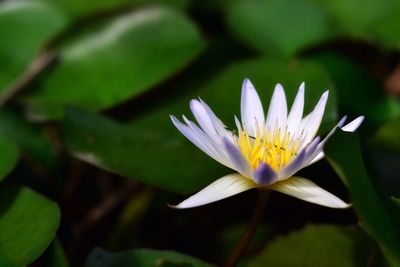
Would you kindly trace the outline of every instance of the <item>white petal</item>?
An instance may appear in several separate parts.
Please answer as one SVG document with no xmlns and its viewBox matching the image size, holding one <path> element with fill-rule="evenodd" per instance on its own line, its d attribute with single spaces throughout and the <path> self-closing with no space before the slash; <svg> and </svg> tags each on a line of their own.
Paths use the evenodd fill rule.
<svg viewBox="0 0 400 267">
<path fill-rule="evenodd" d="M 204 108 L 208 114 L 218 134 L 221 135 L 225 134 L 227 131 L 224 124 L 215 114 L 211 109 L 204 101 L 200 99 L 200 101 Z"/>
<path fill-rule="evenodd" d="M 364 116 L 360 116 L 354 120 L 343 127 L 341 129 L 344 131 L 349 132 L 353 132 L 358 129 L 359 125 L 360 126 L 364 119 Z"/>
<path fill-rule="evenodd" d="M 209 135 L 216 135 L 217 133 L 212 120 L 202 104 L 197 100 L 191 100 L 190 103 L 190 107 L 193 114 L 203 131 Z"/>
<path fill-rule="evenodd" d="M 271 189 L 303 200 L 309 202 L 328 207 L 335 208 L 346 208 L 351 205 L 346 203 L 337 197 L 323 189 L 311 181 L 307 179 L 299 177 L 293 177 L 286 180 L 277 183 L 270 186 Z"/>
<path fill-rule="evenodd" d="M 304 103 L 304 81 L 300 86 L 298 92 L 294 101 L 287 119 L 287 128 L 292 137 L 294 132 L 295 132 L 299 125 L 301 121 L 303 115 Z"/>
<path fill-rule="evenodd" d="M 286 98 L 283 87 L 282 88 L 281 84 L 277 84 L 273 93 L 269 107 L 267 118 L 267 131 L 274 131 L 276 125 L 281 128 L 282 128 L 286 125 L 287 113 L 287 107 Z"/>
<path fill-rule="evenodd" d="M 173 123 L 178 130 L 188 139 L 195 145 L 209 156 L 224 165 L 230 168 L 234 168 L 230 163 L 229 159 L 223 153 L 223 149 L 215 145 L 211 139 L 192 122 L 191 122 L 185 118 L 186 122 L 191 124 L 190 126 L 186 125 L 181 122 L 174 116 L 170 116 Z"/>
<path fill-rule="evenodd" d="M 308 166 L 324 157 L 323 149 L 325 144 L 329 139 L 335 132 L 337 128 L 341 128 L 345 122 L 347 118 L 347 116 L 344 116 L 337 124 L 336 126 L 332 128 L 332 129 L 324 139 L 318 144 L 317 148 L 311 156 L 310 156 L 309 160 L 310 161 L 303 165 Z"/>
<path fill-rule="evenodd" d="M 171 207 L 182 209 L 186 208 L 190 208 L 200 206 L 220 200 L 240 193 L 247 190 L 257 187 L 257 185 L 251 180 L 242 176 L 242 175 L 236 173 L 234 174 L 227 175 L 215 181 L 199 192 L 185 200 L 177 205 Z"/>
<path fill-rule="evenodd" d="M 313 164 L 317 162 L 323 158 L 324 158 L 325 155 L 323 151 L 320 151 L 311 161 L 306 164 L 306 166 L 312 165 Z"/>
<path fill-rule="evenodd" d="M 319 101 L 310 115 L 307 121 L 304 126 L 304 139 L 303 139 L 305 143 L 306 144 L 313 139 L 317 132 L 321 123 L 323 117 L 326 104 L 328 99 L 329 91 L 325 91 L 327 92 L 324 92 Z"/>
<path fill-rule="evenodd" d="M 243 127 L 251 136 L 255 136 L 257 124 L 259 125 L 263 124 L 265 120 L 263 108 L 259 97 L 255 89 L 249 79 L 245 79 L 243 83 L 241 97 L 241 115 Z"/>
<path fill-rule="evenodd" d="M 242 131 L 242 127 L 240 122 L 238 118 L 236 117 L 238 116 L 234 116 L 234 119 L 238 132 Z"/>
</svg>

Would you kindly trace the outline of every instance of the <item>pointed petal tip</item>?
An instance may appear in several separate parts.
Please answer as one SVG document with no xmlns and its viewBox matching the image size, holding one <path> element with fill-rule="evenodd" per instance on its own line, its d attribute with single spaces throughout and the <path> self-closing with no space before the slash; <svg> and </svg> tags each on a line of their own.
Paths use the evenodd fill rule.
<svg viewBox="0 0 400 267">
<path fill-rule="evenodd" d="M 304 92 L 305 88 L 305 81 L 304 81 L 300 84 L 299 89 L 299 91 L 302 92 Z"/>
<path fill-rule="evenodd" d="M 240 193 L 251 189 L 257 187 L 257 185 L 249 179 L 248 179 L 237 173 L 233 173 L 220 178 L 215 181 L 197 193 L 193 195 L 176 205 L 167 205 L 170 207 L 176 209 L 184 209 L 197 207 L 201 206 L 221 200 L 236 195 Z"/>
<path fill-rule="evenodd" d="M 175 115 L 171 115 L 170 113 L 169 117 L 170 116 L 171 121 L 175 124 L 179 122 L 179 118 L 178 120 L 177 117 Z"/>
<path fill-rule="evenodd" d="M 275 90 L 283 91 L 284 93 L 284 89 L 281 83 L 277 83 L 275 87 Z"/>
<path fill-rule="evenodd" d="M 167 204 L 167 207 L 174 209 L 182 209 L 178 207 L 179 203 L 178 205 Z"/>
<path fill-rule="evenodd" d="M 251 79 L 245 78 L 242 85 L 242 92 L 245 92 L 247 90 L 255 90 L 254 86 L 250 80 Z"/>
<path fill-rule="evenodd" d="M 342 118 L 338 123 L 336 127 L 340 127 L 339 128 L 343 127 L 344 124 L 347 119 L 347 115 L 343 116 Z"/>
<path fill-rule="evenodd" d="M 347 132 L 353 132 L 357 130 L 361 125 L 365 118 L 364 116 L 360 116 L 358 117 L 346 125 L 342 127 L 341 125 L 341 130 Z"/>
<path fill-rule="evenodd" d="M 271 186 L 271 189 L 300 199 L 309 202 L 323 206 L 333 208 L 343 209 L 351 206 L 351 204 L 345 202 L 339 198 L 320 187 L 313 182 L 305 178 L 299 177 L 291 177 L 291 178 Z"/>
</svg>

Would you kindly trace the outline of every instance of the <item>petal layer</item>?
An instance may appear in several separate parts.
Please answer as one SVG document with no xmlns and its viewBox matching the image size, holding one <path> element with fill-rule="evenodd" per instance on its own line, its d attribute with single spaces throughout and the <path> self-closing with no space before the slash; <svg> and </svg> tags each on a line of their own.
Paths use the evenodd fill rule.
<svg viewBox="0 0 400 267">
<path fill-rule="evenodd" d="M 200 206 L 221 200 L 232 196 L 253 188 L 258 187 L 252 180 L 248 179 L 237 173 L 227 175 L 217 180 L 209 185 L 199 192 L 192 196 L 175 206 L 170 207 L 181 209 L 190 208 Z"/>
<path fill-rule="evenodd" d="M 271 189 L 303 200 L 309 202 L 328 207 L 333 208 L 348 208 L 351 204 L 346 203 L 337 197 L 325 190 L 320 187 L 311 181 L 307 179 L 299 177 L 293 177 L 288 179 L 270 186 Z"/>
<path fill-rule="evenodd" d="M 275 127 L 282 128 L 286 125 L 287 115 L 287 106 L 285 93 L 283 88 L 281 84 L 278 83 L 275 87 L 270 103 L 269 107 L 266 121 L 267 127 L 267 131 L 269 131 L 274 132 L 275 128 Z"/>
<path fill-rule="evenodd" d="M 256 128 L 263 124 L 265 120 L 264 115 L 263 107 L 262 106 L 261 101 L 253 85 L 249 79 L 245 79 L 242 86 L 241 101 L 241 113 L 242 123 L 244 128 L 251 136 L 255 136 Z"/>
</svg>

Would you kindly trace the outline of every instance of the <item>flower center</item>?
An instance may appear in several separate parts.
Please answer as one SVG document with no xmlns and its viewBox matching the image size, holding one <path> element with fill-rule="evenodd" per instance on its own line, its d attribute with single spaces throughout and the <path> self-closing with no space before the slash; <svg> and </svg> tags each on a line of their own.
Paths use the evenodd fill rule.
<svg viewBox="0 0 400 267">
<path fill-rule="evenodd" d="M 263 126 L 264 129 L 262 133 L 258 130 L 255 137 L 249 136 L 249 134 L 242 130 L 239 133 L 237 143 L 244 156 L 248 161 L 253 170 L 257 169 L 260 163 L 267 163 L 274 171 L 279 171 L 290 162 L 293 157 L 297 155 L 300 141 L 296 140 L 295 142 L 290 134 L 286 129 L 282 136 L 280 129 L 273 132 L 267 132 Z"/>
</svg>

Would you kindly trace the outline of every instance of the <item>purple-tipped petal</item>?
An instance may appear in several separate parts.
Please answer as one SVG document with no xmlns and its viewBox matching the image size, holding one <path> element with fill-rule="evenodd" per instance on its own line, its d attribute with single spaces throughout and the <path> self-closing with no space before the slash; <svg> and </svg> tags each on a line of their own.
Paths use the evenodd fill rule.
<svg viewBox="0 0 400 267">
<path fill-rule="evenodd" d="M 320 142 L 320 137 L 318 136 L 296 156 L 288 165 L 283 168 L 279 174 L 279 180 L 283 180 L 288 178 L 295 174 L 298 171 L 305 166 L 306 163 L 310 161 L 312 156 L 315 152 L 317 149 Z"/>
<path fill-rule="evenodd" d="M 277 179 L 278 178 L 277 174 L 271 167 L 264 163 L 261 163 L 258 168 L 254 171 L 253 178 L 253 179 L 257 184 L 262 185 L 268 185 L 274 183 Z"/>
<path fill-rule="evenodd" d="M 252 176 L 252 171 L 250 166 L 248 162 L 244 157 L 242 153 L 228 138 L 224 137 L 223 140 L 224 145 L 227 153 L 235 170 L 236 170 L 240 173 L 246 177 L 251 178 Z"/>
</svg>

